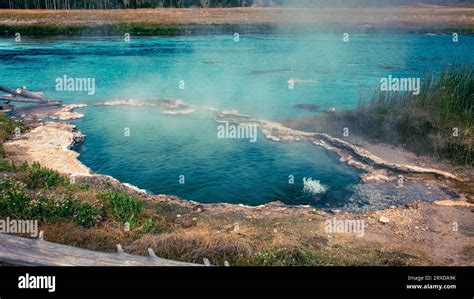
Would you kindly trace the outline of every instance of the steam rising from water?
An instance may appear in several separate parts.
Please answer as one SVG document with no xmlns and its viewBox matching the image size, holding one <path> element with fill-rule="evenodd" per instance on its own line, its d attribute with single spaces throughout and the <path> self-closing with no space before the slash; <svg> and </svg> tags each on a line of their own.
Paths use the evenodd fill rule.
<svg viewBox="0 0 474 299">
<path fill-rule="evenodd" d="M 3 79 L 6 86 L 20 86 L 31 82 L 30 90 L 42 90 L 51 98 L 63 100 L 67 103 L 79 103 L 90 104 L 84 111 L 86 117 L 75 122 L 88 139 L 80 149 L 82 161 L 96 172 L 108 174 L 156 193 L 171 194 L 204 202 L 229 202 L 256 205 L 276 200 L 291 204 L 313 204 L 326 207 L 342 206 L 353 193 L 351 185 L 358 182 L 357 173 L 320 149 L 309 145 L 276 143 L 260 138 L 254 143 L 230 139 L 216 139 L 216 122 L 208 112 L 179 115 L 162 114 L 160 110 L 147 107 L 95 107 L 96 102 L 130 98 L 138 100 L 166 98 L 177 98 L 194 107 L 214 107 L 220 110 L 235 110 L 259 119 L 275 120 L 304 117 L 316 113 L 296 108 L 296 104 L 309 104 L 319 106 L 321 111 L 334 107 L 339 110 L 355 107 L 360 86 L 377 87 L 381 78 L 390 75 L 401 77 L 416 77 L 425 69 L 433 69 L 453 61 L 453 57 L 467 57 L 466 61 L 472 61 L 471 51 L 474 38 L 465 35 L 461 44 L 446 43 L 446 36 L 402 35 L 351 35 L 348 43 L 342 42 L 342 34 L 286 35 L 252 36 L 242 34 L 239 43 L 233 41 L 232 35 L 161 38 L 135 38 L 127 44 L 112 38 L 59 40 L 52 43 L 37 42 L 19 45 L 0 39 L 2 50 L 0 69 L 9 75 Z M 59 92 L 55 90 L 55 79 L 66 74 L 71 77 L 85 77 L 96 78 L 96 93 L 93 97 L 86 94 Z M 288 175 L 294 175 L 298 184 L 288 184 Z M 186 175 L 186 184 L 180 185 L 177 178 L 181 175 Z M 309 178 L 302 187 L 302 177 L 315 177 L 325 183 Z M 288 85 L 290 78 L 295 82 L 295 88 L 291 90 Z M 185 81 L 184 88 L 180 90 L 180 80 Z M 315 194 L 319 194 L 317 203 L 313 202 Z M 35 72 L 24 72 L 26 66 Z M 124 135 L 124 129 L 129 129 L 130 135 Z"/>
</svg>

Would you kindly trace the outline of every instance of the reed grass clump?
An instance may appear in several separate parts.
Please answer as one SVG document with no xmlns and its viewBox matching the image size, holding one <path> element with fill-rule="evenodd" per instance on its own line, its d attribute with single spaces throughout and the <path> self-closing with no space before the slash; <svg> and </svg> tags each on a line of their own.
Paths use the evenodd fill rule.
<svg viewBox="0 0 474 299">
<path fill-rule="evenodd" d="M 469 64 L 457 64 L 444 68 L 438 75 L 432 72 L 426 74 L 422 81 L 419 95 L 414 95 L 409 92 L 388 92 L 376 91 L 368 101 L 360 101 L 356 109 L 323 114 L 316 116 L 293 121 L 284 121 L 285 125 L 305 131 L 325 132 L 338 137 L 342 136 L 343 128 L 349 128 L 351 134 L 362 136 L 372 141 L 385 143 L 403 147 L 419 155 L 426 155 L 451 161 L 459 165 L 472 166 L 474 161 L 473 136 L 474 138 L 474 87 L 473 66 Z"/>
<path fill-rule="evenodd" d="M 474 105 L 474 81 L 472 65 L 456 65 L 443 69 L 438 76 L 432 73 L 427 74 L 423 81 L 420 94 L 416 95 L 409 93 L 387 93 L 377 92 L 368 103 L 360 105 L 352 114 L 348 114 L 355 122 L 356 130 L 362 134 L 381 141 L 401 144 L 418 154 L 429 155 L 442 159 L 447 159 L 466 166 L 472 166 L 474 157 L 473 146 L 474 129 L 473 125 Z"/>
</svg>

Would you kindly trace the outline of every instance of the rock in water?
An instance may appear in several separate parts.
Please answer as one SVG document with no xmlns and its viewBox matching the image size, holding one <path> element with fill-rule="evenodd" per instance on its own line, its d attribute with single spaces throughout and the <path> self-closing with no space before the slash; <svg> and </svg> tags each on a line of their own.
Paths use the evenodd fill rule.
<svg viewBox="0 0 474 299">
<path fill-rule="evenodd" d="M 302 109 L 307 110 L 313 112 L 317 111 L 319 108 L 319 106 L 314 104 L 297 104 L 295 107 L 299 109 Z"/>
<path fill-rule="evenodd" d="M 84 135 L 80 132 L 76 130 L 73 130 L 73 145 L 77 145 L 83 143 L 85 138 L 85 135 Z"/>
<path fill-rule="evenodd" d="M 336 112 L 336 108 L 332 107 L 327 109 L 323 112 L 330 113 L 335 113 Z"/>
</svg>

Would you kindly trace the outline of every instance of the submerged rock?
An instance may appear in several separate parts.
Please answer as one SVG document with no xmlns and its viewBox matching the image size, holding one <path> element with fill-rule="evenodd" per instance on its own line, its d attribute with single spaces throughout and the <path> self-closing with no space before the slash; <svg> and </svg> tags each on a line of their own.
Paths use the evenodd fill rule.
<svg viewBox="0 0 474 299">
<path fill-rule="evenodd" d="M 335 113 L 336 112 L 336 108 L 332 107 L 330 108 L 329 108 L 325 110 L 324 111 L 324 112 L 329 113 Z"/>
<path fill-rule="evenodd" d="M 71 104 L 69 105 L 64 105 L 61 109 L 54 113 L 50 116 L 51 119 L 64 120 L 72 120 L 84 117 L 84 114 L 72 111 L 75 109 L 79 108 L 83 108 L 87 106 L 86 104 Z"/>
<path fill-rule="evenodd" d="M 117 100 L 101 102 L 96 103 L 95 106 L 136 106 L 143 107 L 141 106 L 162 108 L 166 109 L 161 112 L 164 114 L 172 115 L 189 114 L 198 111 L 216 111 L 218 110 L 212 107 L 197 106 L 186 104 L 183 100 L 174 98 L 162 98 L 158 99 L 153 99 L 143 100 L 129 99 L 125 100 L 121 99 Z"/>
<path fill-rule="evenodd" d="M 186 105 L 183 100 L 179 99 L 171 98 L 161 98 L 159 99 L 148 100 L 128 99 L 122 99 L 109 101 L 101 102 L 96 103 L 95 106 L 155 106 L 167 108 L 175 108 Z"/>
<path fill-rule="evenodd" d="M 315 112 L 321 108 L 317 105 L 313 104 L 298 104 L 294 106 L 296 107 L 296 108 L 310 111 L 311 112 Z"/>
</svg>

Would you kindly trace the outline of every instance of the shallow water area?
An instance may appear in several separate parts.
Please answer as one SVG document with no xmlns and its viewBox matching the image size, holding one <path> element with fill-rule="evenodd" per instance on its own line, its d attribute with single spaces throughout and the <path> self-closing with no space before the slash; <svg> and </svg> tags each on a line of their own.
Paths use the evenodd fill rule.
<svg viewBox="0 0 474 299">
<path fill-rule="evenodd" d="M 144 99 L 176 98 L 196 107 L 211 107 L 221 110 L 236 109 L 240 113 L 261 119 L 276 120 L 308 116 L 332 108 L 339 110 L 356 107 L 361 93 L 371 93 L 383 77 L 422 77 L 425 71 L 438 69 L 449 64 L 473 59 L 470 50 L 474 45 L 474 38 L 463 35 L 460 43 L 452 43 L 450 35 L 352 35 L 350 43 L 343 43 L 341 36 L 319 34 L 295 36 L 276 35 L 242 36 L 240 42 L 235 43 L 232 36 L 202 36 L 163 38 L 158 37 L 134 38 L 128 43 L 117 37 L 30 40 L 24 43 L 16 43 L 11 39 L 0 39 L 0 72 L 9 75 L 2 78 L 2 84 L 14 87 L 25 85 L 31 90 L 43 90 L 50 98 L 62 100 L 66 103 L 86 103 L 89 107 L 79 110 L 85 117 L 73 122 L 86 136 L 86 141 L 76 149 L 81 154 L 80 160 L 95 172 L 107 174 L 156 194 L 168 194 L 205 203 L 225 202 L 258 205 L 278 200 L 288 204 L 299 204 L 331 209 L 370 205 L 358 194 L 359 171 L 338 161 L 338 157 L 321 148 L 306 143 L 281 143 L 268 140 L 259 132 L 255 143 L 245 139 L 217 139 L 218 127 L 212 110 L 201 110 L 184 114 L 163 114 L 161 107 L 125 106 L 94 106 L 98 102 L 125 99 Z M 94 78 L 95 93 L 56 91 L 56 79 L 66 75 L 72 78 Z M 314 111 L 297 108 L 298 104 L 313 105 Z"/>
</svg>

